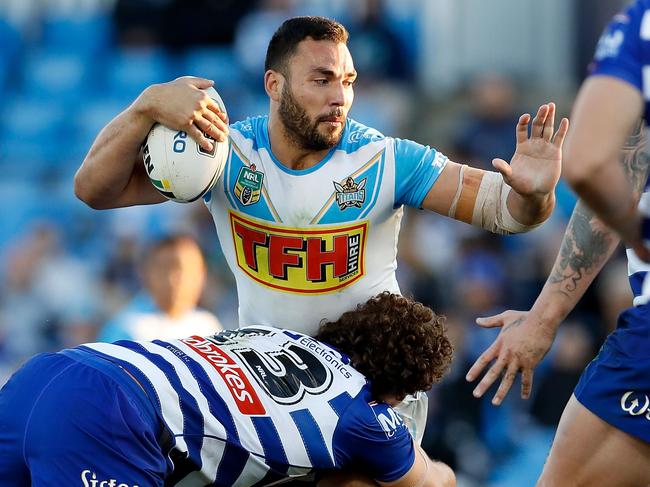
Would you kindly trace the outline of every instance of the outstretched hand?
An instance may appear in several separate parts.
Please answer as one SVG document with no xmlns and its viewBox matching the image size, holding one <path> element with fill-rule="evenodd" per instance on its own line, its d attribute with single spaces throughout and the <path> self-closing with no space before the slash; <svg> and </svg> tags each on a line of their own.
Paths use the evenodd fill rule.
<svg viewBox="0 0 650 487">
<path fill-rule="evenodd" d="M 556 132 L 554 127 L 556 106 L 553 102 L 541 105 L 532 123 L 529 134 L 530 114 L 523 114 L 519 119 L 516 129 L 516 150 L 509 164 L 502 159 L 493 159 L 492 164 L 502 175 L 506 183 L 517 193 L 524 197 L 544 196 L 554 191 L 561 173 L 562 146 L 569 127 L 569 122 L 567 118 L 562 119 Z"/>
<path fill-rule="evenodd" d="M 555 328 L 546 327 L 529 312 L 515 311 L 509 310 L 497 315 L 477 319 L 477 324 L 485 328 L 501 327 L 501 331 L 494 342 L 476 361 L 466 375 L 466 380 L 470 382 L 474 381 L 490 363 L 494 361 L 474 390 L 473 395 L 478 398 L 482 396 L 498 378 L 502 377 L 499 387 L 492 401 L 493 405 L 500 405 L 512 386 L 517 375 L 521 372 L 521 397 L 526 400 L 530 395 L 532 387 L 534 369 L 547 353 L 551 346 L 555 336 Z"/>
</svg>

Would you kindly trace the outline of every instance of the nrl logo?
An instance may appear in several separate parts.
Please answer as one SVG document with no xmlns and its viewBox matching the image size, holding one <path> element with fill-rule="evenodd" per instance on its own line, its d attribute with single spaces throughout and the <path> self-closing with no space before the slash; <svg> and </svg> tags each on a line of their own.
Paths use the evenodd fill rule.
<svg viewBox="0 0 650 487">
<path fill-rule="evenodd" d="M 365 200 L 365 193 L 366 177 L 357 184 L 352 177 L 348 177 L 341 183 L 333 182 L 336 192 L 336 200 L 339 207 L 342 210 L 352 207 L 361 208 Z"/>
<path fill-rule="evenodd" d="M 250 167 L 243 166 L 240 170 L 234 188 L 234 193 L 242 204 L 247 206 L 258 202 L 260 198 L 264 175 L 261 171 L 257 171 L 255 164 L 251 164 Z"/>
</svg>

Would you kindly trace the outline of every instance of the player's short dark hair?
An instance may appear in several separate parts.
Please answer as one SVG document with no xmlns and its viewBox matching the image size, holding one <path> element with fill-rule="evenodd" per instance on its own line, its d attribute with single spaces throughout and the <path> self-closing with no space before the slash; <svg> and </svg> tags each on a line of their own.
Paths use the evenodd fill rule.
<svg viewBox="0 0 650 487">
<path fill-rule="evenodd" d="M 267 50 L 265 62 L 265 70 L 275 70 L 286 76 L 288 72 L 288 60 L 294 53 L 299 43 L 307 38 L 310 38 L 317 41 L 326 40 L 338 43 L 347 43 L 349 35 L 345 27 L 337 21 L 325 17 L 315 16 L 300 16 L 288 19 L 277 29 L 269 43 Z"/>
<path fill-rule="evenodd" d="M 328 344 L 349 356 L 353 366 L 370 380 L 374 399 L 382 400 L 390 395 L 399 399 L 409 394 L 427 390 L 445 374 L 452 360 L 453 348 L 445 333 L 444 317 L 436 314 L 427 306 L 402 296 L 384 292 L 357 306 L 356 310 L 344 313 L 338 320 L 322 324 L 315 338 Z"/>
</svg>

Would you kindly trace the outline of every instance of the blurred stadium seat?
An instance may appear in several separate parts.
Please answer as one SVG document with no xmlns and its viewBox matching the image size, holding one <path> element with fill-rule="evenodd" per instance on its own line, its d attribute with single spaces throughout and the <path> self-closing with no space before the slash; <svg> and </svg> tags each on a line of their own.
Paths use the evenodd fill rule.
<svg viewBox="0 0 650 487">
<path fill-rule="evenodd" d="M 22 45 L 22 39 L 21 32 L 10 22 L 6 19 L 0 16 L 0 93 L 5 89 L 11 72 L 11 68 L 16 66 L 18 56 Z"/>
<path fill-rule="evenodd" d="M 73 16 L 60 16 L 54 15 L 46 17 L 43 23 L 41 44 L 49 50 L 61 53 L 73 53 L 89 58 L 107 49 L 112 45 L 114 33 L 110 17 L 106 15 L 92 14 L 82 14 Z"/>
<path fill-rule="evenodd" d="M 217 90 L 226 89 L 233 89 L 241 85 L 244 77 L 241 67 L 231 47 L 218 47 L 208 48 L 201 48 L 191 49 L 186 53 L 183 64 L 183 72 L 187 75 L 198 76 L 208 78 L 215 81 L 215 86 Z"/>
<path fill-rule="evenodd" d="M 84 92 L 84 87 L 90 85 L 91 79 L 89 68 L 93 67 L 84 58 L 72 53 L 65 53 L 48 49 L 31 53 L 24 63 L 21 91 L 34 98 L 45 100 L 54 98 L 66 104 L 73 104 Z"/>
<path fill-rule="evenodd" d="M 26 179 L 33 178 L 37 179 L 41 176 L 57 161 L 64 160 L 71 149 L 69 139 L 69 127 L 67 123 L 65 105 L 54 99 L 46 100 L 23 97 L 13 97 L 6 101 L 2 109 L 2 125 L 0 129 L 0 151 L 4 177 L 16 176 Z"/>
<path fill-rule="evenodd" d="M 165 50 L 158 48 L 123 48 L 114 52 L 110 58 L 105 76 L 106 84 L 106 89 L 109 95 L 133 99 L 139 95 L 142 90 L 151 84 L 165 82 L 180 75 L 172 59 Z"/>
</svg>

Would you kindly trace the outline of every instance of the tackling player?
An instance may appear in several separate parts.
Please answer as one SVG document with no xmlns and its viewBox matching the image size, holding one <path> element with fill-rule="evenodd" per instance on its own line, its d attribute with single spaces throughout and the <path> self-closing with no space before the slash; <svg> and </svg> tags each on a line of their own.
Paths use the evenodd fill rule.
<svg viewBox="0 0 650 487">
<path fill-rule="evenodd" d="M 213 336 L 149 342 L 120 341 L 113 344 L 93 343 L 55 353 L 38 355 L 21 368 L 0 391 L 0 484 L 4 487 L 49 486 L 122 487 L 189 486 L 264 486 L 315 472 L 325 474 L 352 468 L 358 473 L 354 485 L 371 485 L 449 487 L 456 485 L 453 473 L 446 465 L 429 460 L 413 440 L 399 415 L 390 407 L 406 395 L 428 388 L 442 377 L 451 362 L 452 349 L 443 329 L 443 319 L 422 304 L 385 292 L 344 314 L 336 321 L 323 324 L 315 338 L 292 331 L 260 326 L 222 332 Z M 337 474 L 322 484 L 342 486 L 346 483 Z"/>
<path fill-rule="evenodd" d="M 641 117 L 650 122 L 650 77 L 650 0 L 638 0 L 614 18 L 599 41 L 591 74 L 580 90 L 573 112 L 573 130 L 567 142 L 565 176 L 581 198 L 573 213 L 553 269 L 541 293 L 528 313 L 511 311 L 477 321 L 482 325 L 503 327 L 495 343 L 483 353 L 468 373 L 468 380 L 474 380 L 491 361 L 495 361 L 475 389 L 475 396 L 481 396 L 503 372 L 503 378 L 493 402 L 499 404 L 510 388 L 517 374 L 522 373 L 522 397 L 530 395 L 534 368 L 550 348 L 559 325 L 576 304 L 617 246 L 622 236 L 627 245 L 629 278 L 634 297 L 634 306 L 620 314 L 616 331 L 609 335 L 598 355 L 587 367 L 563 413 L 549 457 L 538 486 L 602 486 L 633 487 L 650 484 L 650 322 L 648 265 L 643 240 L 650 236 L 641 212 L 649 210 L 648 172 L 649 162 Z"/>
<path fill-rule="evenodd" d="M 522 114 L 515 129 L 517 147 L 510 163 L 496 158 L 493 163 L 498 172 L 484 171 L 448 160 L 442 153 L 412 141 L 388 137 L 349 118 L 357 74 L 347 45 L 348 33 L 340 23 L 321 17 L 299 17 L 286 20 L 272 37 L 267 50 L 264 86 L 270 100 L 270 115 L 250 118 L 229 126 L 213 101 L 199 89 L 213 85 L 211 80 L 184 78 L 146 88 L 133 104 L 108 124 L 100 133 L 75 176 L 75 191 L 78 197 L 94 208 L 109 208 L 166 201 L 150 183 L 144 171 L 140 148 L 154 122 L 187 132 L 208 150 L 211 144 L 206 135 L 222 141 L 230 134 L 231 153 L 222 176 L 205 200 L 213 216 L 223 251 L 237 282 L 240 324 L 255 323 L 281 327 L 302 326 L 300 331 L 312 335 L 321 319 L 332 319 L 351 306 L 385 290 L 400 292 L 395 275 L 397 241 L 404 205 L 426 209 L 503 234 L 527 231 L 542 223 L 554 210 L 554 190 L 560 175 L 561 149 L 568 126 L 567 118 L 554 130 L 555 105 L 551 103 L 540 106 L 528 133 L 531 115 Z"/>
</svg>

